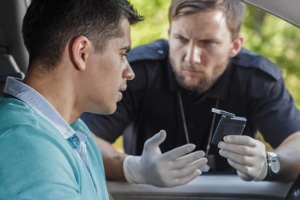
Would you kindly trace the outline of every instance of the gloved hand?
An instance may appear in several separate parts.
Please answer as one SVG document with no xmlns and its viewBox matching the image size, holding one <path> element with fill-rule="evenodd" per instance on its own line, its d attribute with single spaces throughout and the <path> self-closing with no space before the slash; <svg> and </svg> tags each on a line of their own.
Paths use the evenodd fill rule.
<svg viewBox="0 0 300 200">
<path fill-rule="evenodd" d="M 266 148 L 264 144 L 258 140 L 255 139 L 248 136 L 238 135 L 229 135 L 224 137 L 224 141 L 218 142 L 218 146 L 220 149 L 219 154 L 224 157 L 227 158 L 229 165 L 236 169 L 238 174 L 241 179 L 248 181 L 260 181 L 264 179 L 267 175 L 268 170 L 267 166 L 266 153 Z"/>
<path fill-rule="evenodd" d="M 149 184 L 160 187 L 172 187 L 184 184 L 192 180 L 202 173 L 199 168 L 207 163 L 207 159 L 203 157 L 206 154 L 202 151 L 198 151 L 191 153 L 189 153 L 195 149 L 195 144 L 188 144 L 181 146 L 162 154 L 159 145 L 166 139 L 166 132 L 162 130 L 158 133 L 152 137 L 148 139 L 145 143 L 143 152 L 141 156 L 127 156 L 124 161 L 123 166 L 124 173 L 127 181 L 131 183 L 140 183 Z"/>
</svg>

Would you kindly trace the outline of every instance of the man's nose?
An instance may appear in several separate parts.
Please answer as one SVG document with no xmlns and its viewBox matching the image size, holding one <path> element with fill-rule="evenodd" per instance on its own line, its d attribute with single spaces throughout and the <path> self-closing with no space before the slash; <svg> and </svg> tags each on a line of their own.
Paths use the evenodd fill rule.
<svg viewBox="0 0 300 200">
<path fill-rule="evenodd" d="M 185 61 L 189 63 L 190 64 L 197 64 L 201 63 L 201 58 L 200 58 L 201 53 L 201 49 L 195 45 L 190 45 L 187 49 L 185 57 Z"/>
<path fill-rule="evenodd" d="M 135 76 L 135 74 L 132 69 L 129 63 L 127 62 L 126 66 L 123 73 L 123 78 L 125 78 L 127 80 L 133 80 Z"/>
</svg>

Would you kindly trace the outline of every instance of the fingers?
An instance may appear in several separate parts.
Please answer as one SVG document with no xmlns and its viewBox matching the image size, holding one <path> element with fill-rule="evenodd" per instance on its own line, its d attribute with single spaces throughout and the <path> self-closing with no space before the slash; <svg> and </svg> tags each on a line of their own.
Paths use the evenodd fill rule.
<svg viewBox="0 0 300 200">
<path fill-rule="evenodd" d="M 254 148 L 240 145 L 229 144 L 223 143 L 225 142 L 220 142 L 218 146 L 220 149 L 219 153 L 220 153 L 221 156 L 228 158 L 234 158 L 229 156 L 235 156 L 235 157 L 240 155 L 245 156 L 254 156 L 256 151 L 255 150 Z"/>
<path fill-rule="evenodd" d="M 185 181 L 191 180 L 191 176 L 193 179 L 196 174 L 200 176 L 201 172 L 199 169 L 200 168 L 207 163 L 207 158 L 203 157 L 206 155 L 203 151 L 197 151 L 180 157 L 179 158 L 174 160 L 170 160 L 166 163 L 165 167 L 168 168 L 170 172 L 175 179 L 179 179 Z M 180 183 L 182 183 L 181 180 Z"/>
<path fill-rule="evenodd" d="M 190 164 L 186 165 L 182 168 L 178 168 L 173 170 L 175 172 L 174 177 L 176 178 L 180 178 L 185 177 L 189 175 L 195 171 L 198 171 L 199 175 L 201 174 L 201 171 L 199 170 L 201 166 L 205 165 L 207 163 L 207 159 L 205 158 L 201 158 L 197 160 L 194 160 L 196 161 L 189 163 Z"/>
<path fill-rule="evenodd" d="M 207 163 L 207 159 L 206 158 L 203 158 L 196 160 L 182 168 L 178 169 L 169 169 L 167 172 L 162 175 L 164 180 L 167 182 L 169 182 L 169 186 L 173 186 L 172 187 L 179 185 L 185 184 L 190 181 L 192 180 L 201 174 L 201 172 L 199 169 L 199 168 Z M 173 166 L 168 166 L 171 167 L 173 168 Z"/>
<path fill-rule="evenodd" d="M 220 150 L 219 153 L 222 157 L 226 158 L 235 162 L 241 165 L 245 165 L 249 166 L 250 165 L 252 166 L 253 161 L 250 159 L 252 158 L 241 154 L 237 154 L 229 151 Z"/>
<path fill-rule="evenodd" d="M 160 130 L 159 132 L 147 140 L 144 145 L 144 150 L 149 151 L 155 151 L 156 147 L 157 149 L 159 145 L 165 140 L 166 136 L 166 132 L 164 130 Z"/>
<path fill-rule="evenodd" d="M 232 144 L 236 144 L 241 145 L 248 146 L 252 147 L 256 145 L 256 143 L 255 139 L 252 138 L 248 136 L 242 135 L 228 135 L 223 138 L 225 143 Z"/>
<path fill-rule="evenodd" d="M 124 163 L 130 163 L 124 166 L 129 166 L 135 169 L 135 170 L 130 169 L 126 171 L 133 173 L 125 173 L 129 174 L 129 178 L 126 177 L 127 180 L 132 177 L 133 180 L 137 183 L 145 183 L 163 187 L 172 187 L 184 184 L 192 180 L 201 174 L 199 168 L 203 166 L 207 163 L 207 159 L 205 157 L 204 159 L 205 153 L 202 151 L 191 152 L 197 147 L 193 144 L 188 144 L 178 147 L 163 154 L 162 155 L 159 146 L 166 138 L 166 132 L 162 130 L 146 141 L 144 146 L 144 150 L 141 157 L 133 158 L 129 157 L 128 159 L 125 159 Z M 136 161 L 134 163 L 128 162 L 132 160 Z"/>
<path fill-rule="evenodd" d="M 191 153 L 178 158 L 173 161 L 172 165 L 174 169 L 179 169 L 183 168 L 188 165 L 203 158 L 203 162 L 205 161 L 205 163 L 203 163 L 198 168 L 200 167 L 208 161 L 206 160 L 208 159 L 204 158 L 205 154 L 203 151 L 198 151 Z"/>
<path fill-rule="evenodd" d="M 194 171 L 190 174 L 186 176 L 175 179 L 172 186 L 173 187 L 185 184 L 189 182 L 197 177 L 201 174 L 201 171 L 200 170 L 196 170 Z"/>
<path fill-rule="evenodd" d="M 177 168 L 169 171 L 170 174 L 167 176 L 172 177 L 173 177 L 173 186 L 175 186 L 185 184 L 198 176 L 202 173 L 199 169 L 199 168 L 207 163 L 207 159 L 205 158 L 201 158 L 196 160 L 186 165 L 182 168 Z"/>
<path fill-rule="evenodd" d="M 250 137 L 246 136 L 237 136 L 232 135 L 224 137 L 224 141 L 219 142 L 218 146 L 220 149 L 219 154 L 223 157 L 227 158 L 229 164 L 239 172 L 243 175 L 239 176 L 244 180 L 247 176 L 247 180 L 262 180 L 266 175 L 267 168 L 264 166 L 266 161 L 265 145 L 260 141 Z"/>
<path fill-rule="evenodd" d="M 265 149 L 265 145 L 261 142 L 255 139 L 251 138 L 247 136 L 235 136 L 231 135 L 233 136 L 228 136 L 224 137 L 224 143 L 223 141 L 219 142 L 218 147 L 219 148 L 222 150 L 232 152 L 240 155 L 249 156 L 253 156 L 257 154 L 257 150 L 259 149 L 263 150 Z"/>
<path fill-rule="evenodd" d="M 196 146 L 193 144 L 186 144 L 171 150 L 167 152 L 166 152 L 162 155 L 163 159 L 172 160 L 173 160 L 177 159 L 193 151 L 194 150 Z"/>
<path fill-rule="evenodd" d="M 260 148 L 236 147 L 236 149 L 228 148 L 225 150 L 226 148 L 220 150 L 219 153 L 222 157 L 229 159 L 241 165 L 249 166 L 250 167 L 255 166 L 257 161 L 260 161 L 265 159 L 265 151 L 264 149 L 260 150 Z M 234 153 L 233 150 L 235 150 L 236 151 Z"/>
<path fill-rule="evenodd" d="M 251 167 L 247 165 L 240 164 L 236 162 L 232 161 L 234 160 L 228 159 L 227 162 L 228 160 L 228 164 L 237 170 L 243 173 L 244 174 L 248 174 L 250 169 L 251 169 L 252 165 Z"/>
</svg>

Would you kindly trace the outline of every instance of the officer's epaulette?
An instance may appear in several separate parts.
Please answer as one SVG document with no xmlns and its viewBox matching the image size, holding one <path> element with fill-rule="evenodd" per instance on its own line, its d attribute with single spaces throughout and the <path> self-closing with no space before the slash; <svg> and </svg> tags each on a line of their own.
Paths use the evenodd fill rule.
<svg viewBox="0 0 300 200">
<path fill-rule="evenodd" d="M 154 42 L 144 45 L 138 46 L 134 48 L 128 53 L 127 57 L 128 63 L 141 60 L 161 60 L 165 58 L 168 54 L 168 42 L 165 40 L 161 39 Z"/>
<path fill-rule="evenodd" d="M 262 56 L 248 50 L 244 48 L 242 48 L 238 55 L 233 58 L 232 61 L 233 64 L 236 65 L 243 67 L 250 67 L 257 68 L 262 71 L 268 74 L 272 77 L 277 80 L 281 78 L 282 74 L 282 72 L 280 68 L 272 62 L 266 58 Z"/>
</svg>

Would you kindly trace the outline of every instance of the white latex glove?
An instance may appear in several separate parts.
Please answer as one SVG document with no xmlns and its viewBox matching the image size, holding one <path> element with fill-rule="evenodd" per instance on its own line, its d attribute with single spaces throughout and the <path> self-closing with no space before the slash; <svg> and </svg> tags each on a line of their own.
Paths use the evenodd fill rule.
<svg viewBox="0 0 300 200">
<path fill-rule="evenodd" d="M 195 144 L 188 144 L 181 146 L 162 154 L 159 145 L 166 139 L 166 132 L 162 130 L 149 139 L 145 142 L 143 152 L 141 156 L 127 156 L 124 161 L 123 166 L 124 173 L 127 181 L 131 183 L 140 183 L 149 184 L 160 187 L 172 187 L 184 184 L 192 180 L 201 174 L 199 168 L 207 163 L 207 159 L 203 157 L 206 155 L 203 151 L 198 151 L 191 153 L 189 153 L 195 149 Z"/>
<path fill-rule="evenodd" d="M 264 179 L 267 175 L 268 170 L 267 165 L 266 152 L 266 148 L 264 144 L 260 141 L 255 139 L 248 136 L 238 135 L 229 135 L 224 137 L 224 141 L 219 142 L 218 146 L 220 149 L 220 155 L 228 159 L 229 165 L 236 169 L 238 174 L 241 179 L 248 181 L 260 181 Z"/>
</svg>

